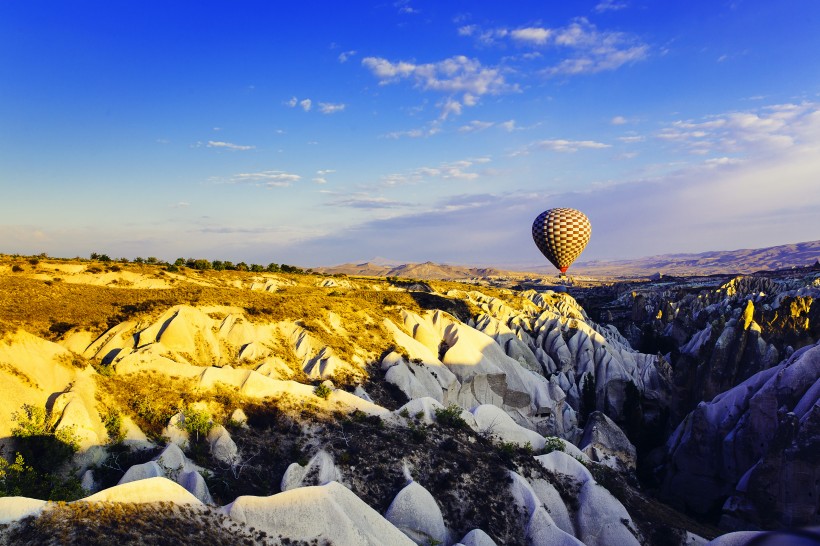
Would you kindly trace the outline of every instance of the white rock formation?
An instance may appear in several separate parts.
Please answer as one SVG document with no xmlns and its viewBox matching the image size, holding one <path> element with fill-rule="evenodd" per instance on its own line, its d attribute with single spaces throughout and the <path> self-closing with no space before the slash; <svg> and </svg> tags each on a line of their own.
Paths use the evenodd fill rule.
<svg viewBox="0 0 820 546">
<path fill-rule="evenodd" d="M 0 525 L 8 524 L 25 518 L 31 516 L 38 516 L 47 505 L 47 501 L 23 497 L 0 497 Z"/>
<path fill-rule="evenodd" d="M 475 407 L 471 412 L 474 416 L 479 429 L 480 433 L 497 439 L 504 442 L 511 442 L 523 447 L 528 443 L 536 451 L 542 449 L 545 443 L 545 438 L 538 433 L 520 426 L 502 409 L 494 405 L 485 404 Z"/>
<path fill-rule="evenodd" d="M 342 482 L 342 473 L 335 464 L 332 456 L 326 450 L 319 450 L 308 462 L 304 467 L 295 462 L 290 465 L 286 470 L 281 481 L 280 488 L 283 492 L 308 485 L 325 485 L 331 482 Z"/>
<path fill-rule="evenodd" d="M 527 480 L 515 472 L 509 471 L 512 479 L 511 490 L 512 494 L 517 504 L 522 510 L 525 519 L 524 523 L 528 543 L 534 546 L 583 546 L 582 542 L 556 525 Z"/>
<path fill-rule="evenodd" d="M 327 540 L 338 546 L 413 546 L 415 543 L 353 493 L 336 481 L 323 486 L 302 487 L 267 497 L 242 496 L 222 509 L 225 514 L 240 522 L 266 532 L 272 536 L 285 536 L 295 540 L 310 541 L 314 539 Z"/>
<path fill-rule="evenodd" d="M 572 457 L 563 452 L 555 451 L 546 455 L 537 456 L 536 460 L 546 469 L 555 473 L 562 474 L 576 482 L 579 487 L 578 502 L 579 508 L 574 517 L 574 526 L 578 538 L 588 546 L 606 546 L 611 544 L 639 546 L 640 542 L 635 536 L 636 528 L 630 516 L 622 504 L 603 487 L 597 484 L 587 469 Z"/>
<path fill-rule="evenodd" d="M 202 505 L 202 502 L 180 485 L 164 477 L 152 477 L 147 479 L 119 484 L 80 500 L 86 502 L 116 502 L 139 503 L 149 503 L 168 502 L 181 505 Z"/>
<path fill-rule="evenodd" d="M 498 546 L 495 541 L 481 529 L 474 529 L 467 533 L 458 544 L 465 546 Z"/>
<path fill-rule="evenodd" d="M 624 433 L 611 419 L 601 412 L 596 411 L 589 416 L 579 447 L 592 461 L 603 464 L 615 470 L 625 472 L 635 472 L 637 459 L 637 452 L 635 447 L 628 439 Z"/>
<path fill-rule="evenodd" d="M 142 464 L 134 465 L 128 469 L 118 483 L 120 485 L 159 478 L 167 478 L 179 484 L 203 503 L 210 504 L 214 501 L 200 472 L 204 470 L 188 459 L 177 445 L 172 443 L 168 445 L 164 451 L 153 460 Z"/>
<path fill-rule="evenodd" d="M 221 425 L 217 425 L 212 428 L 207 437 L 209 444 L 211 453 L 214 458 L 222 462 L 230 465 L 234 465 L 240 462 L 240 457 L 238 451 L 238 447 L 231 437 L 230 433 Z"/>
<path fill-rule="evenodd" d="M 433 496 L 423 486 L 412 480 L 395 497 L 385 514 L 385 518 L 411 539 L 415 543 L 419 545 L 428 545 L 432 543 L 441 544 L 445 543 L 448 535 L 441 511 Z"/>
</svg>

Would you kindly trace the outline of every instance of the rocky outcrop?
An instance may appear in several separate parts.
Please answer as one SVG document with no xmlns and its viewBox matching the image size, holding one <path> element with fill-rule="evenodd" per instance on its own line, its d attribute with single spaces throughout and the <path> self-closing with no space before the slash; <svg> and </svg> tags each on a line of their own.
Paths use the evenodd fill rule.
<svg viewBox="0 0 820 546">
<path fill-rule="evenodd" d="M 274 537 L 281 536 L 300 541 L 324 540 L 340 546 L 381 546 L 388 544 L 399 546 L 414 546 L 414 542 L 350 491 L 335 481 L 323 486 L 304 487 L 266 497 L 241 496 L 222 510 L 234 520 L 263 531 Z"/>
<path fill-rule="evenodd" d="M 214 502 L 201 473 L 204 469 L 198 466 L 188 459 L 176 444 L 168 444 L 164 451 L 153 460 L 145 463 L 131 466 L 119 480 L 118 485 L 149 480 L 156 478 L 166 478 L 178 484 L 202 503 L 208 504 Z"/>
<path fill-rule="evenodd" d="M 594 480 L 590 472 L 580 463 L 570 456 L 560 451 L 555 452 L 535 457 L 545 469 L 569 481 L 577 492 L 578 508 L 574 515 L 574 526 L 578 539 L 588 546 L 604 546 L 613 544 L 638 546 L 640 542 L 636 536 L 638 534 L 630 515 L 620 502 Z"/>
<path fill-rule="evenodd" d="M 441 511 L 432 495 L 422 486 L 412 480 L 396 495 L 385 514 L 385 518 L 405 534 L 417 545 L 444 544 L 447 540 L 448 534 Z"/>
<path fill-rule="evenodd" d="M 703 402 L 683 420 L 667 443 L 668 460 L 663 490 L 669 501 L 701 514 L 724 511 L 723 523 L 728 526 L 754 525 L 763 528 L 778 525 L 796 526 L 818 523 L 817 515 L 820 474 L 816 456 L 820 447 L 820 407 L 817 402 L 820 391 L 820 344 L 796 352 L 786 362 L 758 373 L 708 402 Z"/>
<path fill-rule="evenodd" d="M 614 422 L 601 412 L 594 412 L 589 416 L 579 447 L 591 460 L 622 472 L 634 472 L 636 468 L 637 457 L 636 448 L 630 442 L 624 433 Z"/>
</svg>

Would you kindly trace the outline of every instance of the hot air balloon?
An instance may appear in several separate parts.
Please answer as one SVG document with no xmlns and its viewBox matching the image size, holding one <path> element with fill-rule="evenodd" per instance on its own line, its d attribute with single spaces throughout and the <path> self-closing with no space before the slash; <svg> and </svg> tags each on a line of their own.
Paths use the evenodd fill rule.
<svg viewBox="0 0 820 546">
<path fill-rule="evenodd" d="M 564 274 L 570 266 L 583 251 L 589 240 L 591 233 L 591 226 L 587 217 L 580 211 L 569 208 L 553 208 L 542 212 L 535 220 L 532 226 L 532 233 L 535 244 L 547 259 Z"/>
</svg>

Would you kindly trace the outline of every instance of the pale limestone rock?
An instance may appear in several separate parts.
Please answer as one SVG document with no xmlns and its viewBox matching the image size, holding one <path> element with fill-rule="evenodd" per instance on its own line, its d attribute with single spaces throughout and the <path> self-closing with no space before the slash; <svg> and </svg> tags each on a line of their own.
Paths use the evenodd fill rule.
<svg viewBox="0 0 820 546">
<path fill-rule="evenodd" d="M 203 476 L 197 471 L 192 470 L 190 471 L 181 473 L 177 481 L 187 491 L 196 497 L 197 499 L 206 504 L 213 504 L 213 500 Z"/>
<path fill-rule="evenodd" d="M 476 407 L 472 411 L 481 433 L 497 438 L 501 441 L 514 443 L 522 447 L 529 443 L 535 451 L 544 448 L 545 438 L 536 432 L 525 428 L 516 423 L 504 410 L 495 406 L 486 404 Z"/>
<path fill-rule="evenodd" d="M 81 500 L 87 502 L 112 502 L 145 503 L 170 502 L 175 504 L 200 506 L 202 502 L 178 484 L 164 477 L 152 477 L 145 479 L 124 483 L 101 491 Z"/>
<path fill-rule="evenodd" d="M 23 497 L 0 497 L 0 525 L 3 525 L 15 522 L 30 516 L 38 516 L 46 507 L 47 501 Z"/>
<path fill-rule="evenodd" d="M 413 546 L 414 542 L 350 491 L 335 481 L 323 486 L 303 487 L 266 497 L 242 496 L 223 508 L 223 513 L 240 522 L 266 532 L 272 536 L 285 536 L 294 540 L 309 541 L 315 539 L 331 541 L 337 546 Z"/>
<path fill-rule="evenodd" d="M 244 427 L 247 426 L 248 417 L 242 408 L 237 408 L 231 415 L 230 420 Z"/>
<path fill-rule="evenodd" d="M 444 543 L 447 539 L 447 533 L 442 514 L 433 496 L 422 486 L 412 480 L 395 497 L 385 514 L 385 518 L 418 545 L 428 545 L 434 541 L 438 543 Z"/>
<path fill-rule="evenodd" d="M 373 403 L 375 402 L 373 400 L 366 391 L 361 385 L 357 385 L 353 393 L 356 396 L 368 402 Z"/>
<path fill-rule="evenodd" d="M 91 492 L 95 492 L 97 489 L 97 484 L 95 480 L 93 470 L 88 468 L 83 474 L 81 480 L 81 487 L 86 491 Z"/>
<path fill-rule="evenodd" d="M 224 463 L 231 465 L 237 464 L 240 460 L 237 446 L 231 437 L 230 433 L 221 425 L 217 425 L 212 428 L 207 437 L 209 443 L 212 456 L 216 459 Z"/>
<path fill-rule="evenodd" d="M 761 531 L 738 531 L 729 533 L 719 536 L 707 543 L 707 546 L 745 546 L 757 537 L 763 534 Z"/>
<path fill-rule="evenodd" d="M 331 482 L 340 482 L 342 478 L 341 472 L 335 464 L 332 456 L 324 450 L 320 450 L 309 461 L 306 466 L 302 466 L 294 462 L 287 468 L 283 476 L 280 486 L 281 490 L 285 491 L 309 485 L 325 485 Z"/>
<path fill-rule="evenodd" d="M 461 539 L 460 543 L 463 546 L 498 546 L 495 541 L 481 529 L 474 529 L 469 532 Z"/>
<path fill-rule="evenodd" d="M 165 477 L 165 470 L 155 461 L 150 461 L 145 463 L 134 465 L 127 470 L 119 481 L 118 485 L 124 484 L 156 477 Z"/>
<path fill-rule="evenodd" d="M 534 457 L 548 471 L 565 475 L 577 482 L 580 487 L 578 497 L 579 508 L 574 519 L 574 526 L 577 536 L 588 546 L 606 546 L 612 544 L 639 546 L 640 542 L 633 533 L 635 527 L 630 516 L 621 503 L 604 488 L 596 483 L 589 471 L 580 463 L 564 452 L 556 451 L 548 454 Z"/>
<path fill-rule="evenodd" d="M 530 481 L 532 489 L 547 511 L 554 522 L 560 529 L 568 534 L 575 536 L 575 529 L 570 514 L 559 493 L 551 483 L 543 479 L 537 479 Z"/>
<path fill-rule="evenodd" d="M 584 546 L 580 541 L 557 526 L 526 479 L 514 472 L 510 471 L 510 475 L 512 479 L 511 492 L 518 506 L 522 509 L 528 542 L 533 546 Z"/>
<path fill-rule="evenodd" d="M 636 448 L 631 444 L 625 434 L 611 419 L 601 412 L 596 411 L 589 416 L 579 447 L 592 461 L 603 464 L 618 471 L 627 472 L 634 472 L 636 468 L 637 456 Z"/>
<path fill-rule="evenodd" d="M 187 446 L 191 437 L 188 432 L 184 430 L 184 416 L 182 413 L 178 413 L 171 417 L 168 424 L 162 431 L 162 435 L 168 438 L 171 443 L 183 448 Z"/>
</svg>

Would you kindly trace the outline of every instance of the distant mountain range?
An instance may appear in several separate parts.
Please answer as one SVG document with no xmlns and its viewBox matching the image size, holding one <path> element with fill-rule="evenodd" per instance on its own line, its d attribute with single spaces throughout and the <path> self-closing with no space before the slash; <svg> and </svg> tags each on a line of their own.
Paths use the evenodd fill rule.
<svg viewBox="0 0 820 546">
<path fill-rule="evenodd" d="M 606 277 L 641 277 L 657 274 L 683 276 L 735 273 L 747 274 L 759 271 L 811 266 L 820 260 L 820 240 L 756 249 L 744 249 L 728 251 L 713 251 L 695 254 L 671 254 L 624 260 L 578 262 L 570 270 L 570 274 L 577 276 Z M 555 276 L 556 272 L 552 266 L 547 265 L 516 272 L 493 267 L 471 267 L 455 265 L 437 264 L 432 262 L 400 264 L 394 261 L 381 258 L 369 262 L 314 268 L 322 273 L 386 277 L 391 276 L 431 280 L 483 278 L 506 276 Z"/>
<path fill-rule="evenodd" d="M 820 240 L 755 249 L 744 249 L 728 251 L 713 251 L 695 254 L 672 254 L 617 261 L 594 261 L 578 263 L 572 268 L 576 275 L 603 276 L 645 276 L 657 273 L 682 276 L 729 273 L 748 274 L 758 271 L 784 269 L 814 265 L 820 258 Z M 536 270 L 548 274 L 550 269 L 544 267 Z"/>
<path fill-rule="evenodd" d="M 431 280 L 458 279 L 503 276 L 509 272 L 493 268 L 472 268 L 464 266 L 438 264 L 431 262 L 394 265 L 387 263 L 378 263 L 374 261 L 357 264 L 344 264 L 331 267 L 313 268 L 318 271 L 329 274 L 340 274 L 370 276 L 389 277 L 393 276 L 398 277 Z"/>
</svg>

